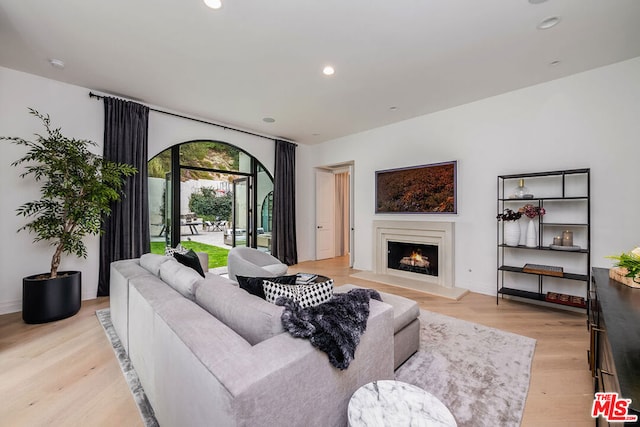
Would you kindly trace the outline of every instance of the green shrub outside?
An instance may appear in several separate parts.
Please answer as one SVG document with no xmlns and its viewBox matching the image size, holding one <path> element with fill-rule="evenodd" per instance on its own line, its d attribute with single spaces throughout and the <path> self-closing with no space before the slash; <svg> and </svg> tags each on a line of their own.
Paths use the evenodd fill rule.
<svg viewBox="0 0 640 427">
<path fill-rule="evenodd" d="M 216 189 L 204 187 L 197 192 L 192 193 L 189 200 L 189 209 L 199 217 L 209 221 L 213 221 L 218 219 L 223 220 L 230 220 L 232 212 L 232 195 L 228 194 L 220 196 L 216 194 Z"/>
</svg>

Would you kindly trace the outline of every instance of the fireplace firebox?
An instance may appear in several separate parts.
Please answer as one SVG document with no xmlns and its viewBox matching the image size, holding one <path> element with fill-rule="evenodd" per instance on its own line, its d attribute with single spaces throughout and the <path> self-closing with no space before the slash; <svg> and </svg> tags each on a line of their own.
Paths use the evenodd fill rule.
<svg viewBox="0 0 640 427">
<path fill-rule="evenodd" d="M 387 243 L 387 268 L 392 269 L 433 276 L 438 276 L 438 246 L 426 244 L 389 241 Z"/>
</svg>

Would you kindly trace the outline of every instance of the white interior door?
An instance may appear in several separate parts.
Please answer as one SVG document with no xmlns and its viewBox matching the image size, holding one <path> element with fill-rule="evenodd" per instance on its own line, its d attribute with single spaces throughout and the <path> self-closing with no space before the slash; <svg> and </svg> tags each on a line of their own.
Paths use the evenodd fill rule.
<svg viewBox="0 0 640 427">
<path fill-rule="evenodd" d="M 333 173 L 320 170 L 316 170 L 316 260 L 335 257 L 335 234 L 334 230 L 335 216 L 335 182 Z"/>
</svg>

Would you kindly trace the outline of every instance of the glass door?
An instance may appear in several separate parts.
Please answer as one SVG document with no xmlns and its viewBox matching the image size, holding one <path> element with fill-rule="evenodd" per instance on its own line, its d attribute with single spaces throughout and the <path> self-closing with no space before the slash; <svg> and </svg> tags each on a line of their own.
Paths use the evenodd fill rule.
<svg viewBox="0 0 640 427">
<path fill-rule="evenodd" d="M 233 201 L 232 222 L 233 246 L 251 246 L 252 234 L 252 226 L 250 223 L 249 186 L 247 176 L 233 180 Z"/>
<path fill-rule="evenodd" d="M 172 207 L 172 188 L 171 181 L 172 183 L 171 172 L 165 174 L 165 182 L 164 191 L 162 196 L 164 205 L 163 229 L 165 240 L 165 247 L 173 247 L 171 240 Z"/>
<path fill-rule="evenodd" d="M 255 187 L 256 199 L 255 197 L 256 222 L 255 247 L 264 252 L 271 253 L 273 206 L 273 181 L 266 170 L 259 163 L 256 168 L 255 181 Z"/>
<path fill-rule="evenodd" d="M 258 247 L 262 251 L 270 252 L 273 204 L 273 178 L 259 161 L 247 153 L 229 144 L 216 141 L 192 141 L 176 145 L 160 153 L 149 161 L 149 194 L 152 253 L 164 253 L 165 247 L 187 242 L 197 243 L 200 248 L 204 245 L 220 247 L 225 250 L 232 246 Z"/>
</svg>

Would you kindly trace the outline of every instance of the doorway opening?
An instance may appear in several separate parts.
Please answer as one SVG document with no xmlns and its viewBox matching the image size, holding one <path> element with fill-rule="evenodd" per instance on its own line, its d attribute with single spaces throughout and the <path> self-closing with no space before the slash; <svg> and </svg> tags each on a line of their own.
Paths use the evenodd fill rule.
<svg viewBox="0 0 640 427">
<path fill-rule="evenodd" d="M 316 247 L 315 256 L 316 260 L 340 257 L 348 257 L 349 267 L 353 267 L 354 257 L 354 213 L 353 202 L 354 188 L 353 181 L 354 161 L 316 168 L 315 178 L 316 182 Z"/>
<path fill-rule="evenodd" d="M 162 152 L 150 160 L 148 164 L 151 252 L 164 253 L 165 247 L 175 247 L 179 244 L 186 248 L 209 253 L 209 268 L 226 266 L 228 250 L 235 246 L 249 246 L 271 253 L 273 178 L 259 161 L 239 148 L 223 142 L 197 140 L 176 145 Z"/>
</svg>

